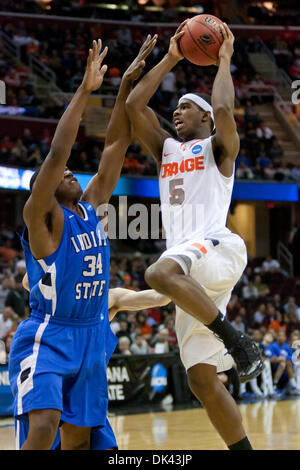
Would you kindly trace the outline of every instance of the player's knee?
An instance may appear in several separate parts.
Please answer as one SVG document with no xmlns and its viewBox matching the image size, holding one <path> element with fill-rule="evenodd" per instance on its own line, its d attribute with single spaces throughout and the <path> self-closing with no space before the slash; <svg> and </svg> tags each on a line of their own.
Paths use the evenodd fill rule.
<svg viewBox="0 0 300 470">
<path fill-rule="evenodd" d="M 145 280 L 149 286 L 156 290 L 160 292 L 166 289 L 167 285 L 166 280 L 166 273 L 158 263 L 154 263 L 154 264 L 148 267 L 145 273 Z"/>
<path fill-rule="evenodd" d="M 54 441 L 57 431 L 57 423 L 51 420 L 47 421 L 42 419 L 33 423 L 35 424 L 31 424 L 29 431 L 30 431 L 30 435 L 33 435 L 38 438 L 41 448 L 48 448 L 50 449 Z"/>
<path fill-rule="evenodd" d="M 217 399 L 218 394 L 219 392 L 218 388 L 220 384 L 220 380 L 216 380 L 216 377 L 209 377 L 204 375 L 202 376 L 190 373 L 188 375 L 188 382 L 190 389 L 194 395 L 198 398 L 201 403 L 205 406 L 210 403 L 214 403 Z"/>
</svg>

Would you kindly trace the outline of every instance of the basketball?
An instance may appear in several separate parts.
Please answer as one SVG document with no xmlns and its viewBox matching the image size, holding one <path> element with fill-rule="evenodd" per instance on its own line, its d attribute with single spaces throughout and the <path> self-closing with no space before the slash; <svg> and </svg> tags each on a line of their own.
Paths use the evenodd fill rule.
<svg viewBox="0 0 300 470">
<path fill-rule="evenodd" d="M 201 14 L 190 19 L 182 29 L 185 33 L 179 40 L 179 47 L 181 52 L 187 60 L 196 65 L 207 66 L 215 64 L 218 58 L 219 50 L 223 42 L 223 36 L 219 25 L 224 23 L 220 19 L 212 15 L 206 14 Z"/>
</svg>

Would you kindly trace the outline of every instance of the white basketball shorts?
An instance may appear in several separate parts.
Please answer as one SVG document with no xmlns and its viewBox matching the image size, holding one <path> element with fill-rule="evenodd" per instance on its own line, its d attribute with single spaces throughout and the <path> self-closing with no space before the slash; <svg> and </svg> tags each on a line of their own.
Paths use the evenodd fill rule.
<svg viewBox="0 0 300 470">
<path fill-rule="evenodd" d="M 185 275 L 189 275 L 198 282 L 222 314 L 226 316 L 226 308 L 230 298 L 232 290 L 242 274 L 247 264 L 247 252 L 245 244 L 241 237 L 230 232 L 218 237 L 201 240 L 192 240 L 168 249 L 161 255 L 160 259 L 170 258 L 180 265 Z M 233 364 L 233 360 L 226 351 L 223 342 L 210 330 L 202 323 L 176 306 L 176 320 L 175 325 L 180 352 L 180 356 L 186 370 L 199 363 L 204 363 L 215 365 L 218 372 L 230 369 Z"/>
</svg>

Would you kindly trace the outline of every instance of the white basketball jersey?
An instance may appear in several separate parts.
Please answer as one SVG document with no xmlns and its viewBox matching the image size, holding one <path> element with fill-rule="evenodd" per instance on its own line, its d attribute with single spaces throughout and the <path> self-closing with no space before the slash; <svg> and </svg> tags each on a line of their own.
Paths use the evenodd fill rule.
<svg viewBox="0 0 300 470">
<path fill-rule="evenodd" d="M 223 176 L 216 165 L 212 148 L 212 137 L 205 139 L 196 139 L 183 143 L 172 138 L 167 138 L 164 143 L 159 180 L 161 203 L 162 221 L 166 239 L 167 249 L 190 240 L 209 238 L 225 235 L 231 232 L 226 226 L 227 217 L 233 189 L 234 176 L 228 177 Z"/>
</svg>

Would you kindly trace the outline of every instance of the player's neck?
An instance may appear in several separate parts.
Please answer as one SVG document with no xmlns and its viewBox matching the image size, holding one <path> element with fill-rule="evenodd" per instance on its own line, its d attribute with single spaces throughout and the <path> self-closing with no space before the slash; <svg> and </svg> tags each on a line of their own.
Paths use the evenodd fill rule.
<svg viewBox="0 0 300 470">
<path fill-rule="evenodd" d="M 199 129 L 196 131 L 194 131 L 182 137 L 183 142 L 187 142 L 192 140 L 203 139 L 210 137 L 210 132 L 205 129 Z"/>
<path fill-rule="evenodd" d="M 63 200 L 58 202 L 60 203 L 60 204 L 76 213 L 81 216 L 82 216 L 82 210 L 78 203 L 80 201 L 76 200 Z"/>
</svg>

